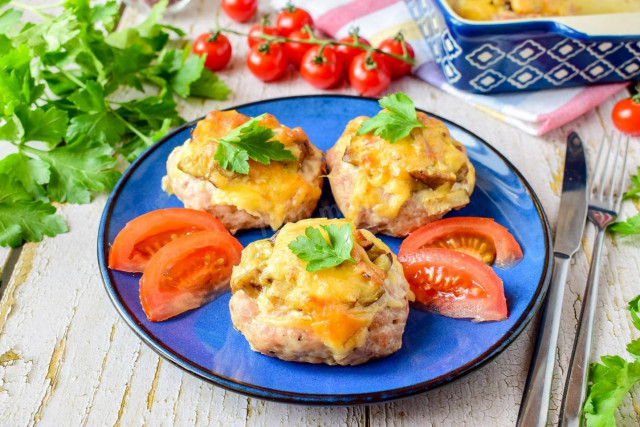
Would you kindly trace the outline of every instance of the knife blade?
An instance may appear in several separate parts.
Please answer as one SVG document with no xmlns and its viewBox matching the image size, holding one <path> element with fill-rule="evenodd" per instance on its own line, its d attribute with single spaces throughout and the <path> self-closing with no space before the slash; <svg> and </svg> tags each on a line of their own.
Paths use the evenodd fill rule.
<svg viewBox="0 0 640 427">
<path fill-rule="evenodd" d="M 553 271 L 544 306 L 534 351 L 531 362 L 518 417 L 517 426 L 526 427 L 537 426 L 546 427 L 559 327 L 565 286 L 571 258 L 579 248 L 586 221 L 588 203 L 586 159 L 583 144 L 577 133 L 572 132 L 567 139 L 563 184 L 554 244 L 554 260 Z"/>
</svg>

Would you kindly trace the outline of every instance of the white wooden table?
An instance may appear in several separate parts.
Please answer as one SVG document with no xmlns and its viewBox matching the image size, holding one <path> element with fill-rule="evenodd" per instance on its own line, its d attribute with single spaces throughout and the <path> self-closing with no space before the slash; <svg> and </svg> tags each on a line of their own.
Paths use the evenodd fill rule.
<svg viewBox="0 0 640 427">
<path fill-rule="evenodd" d="M 99 195 L 89 205 L 62 205 L 59 211 L 69 225 L 70 232 L 38 243 L 25 244 L 18 252 L 0 248 L 0 268 L 6 264 L 0 304 L 0 411 L 3 425 L 177 425 L 264 426 L 279 425 L 415 426 L 434 425 L 514 425 L 517 416 L 537 326 L 537 317 L 504 352 L 485 366 L 452 383 L 409 399 L 371 406 L 325 408 L 286 405 L 249 398 L 206 383 L 173 366 L 140 341 L 117 314 L 104 290 L 96 259 L 97 225 L 108 195 Z M 582 135 L 592 161 L 603 132 L 612 130 L 610 110 L 619 96 L 570 124 L 541 138 L 529 136 L 412 77 L 393 82 L 387 92 L 404 91 L 422 108 L 459 123 L 495 146 L 523 173 L 539 197 L 551 223 L 555 229 L 561 187 L 566 134 L 573 128 Z M 625 345 L 640 334 L 633 328 L 625 305 L 640 292 L 640 238 L 613 239 L 606 238 L 592 356 L 607 354 L 626 354 Z M 247 49 L 245 39 L 232 36 L 234 55 L 229 68 L 220 74 L 234 91 L 226 102 L 196 101 L 179 104 L 183 117 L 193 119 L 213 109 L 257 100 L 290 95 L 317 93 L 292 70 L 282 81 L 265 85 L 253 77 L 243 64 Z M 566 292 L 549 422 L 555 423 L 567 366 L 591 254 L 593 231 L 589 225 L 580 250 L 572 267 Z M 195 0 L 182 12 L 167 21 L 184 29 L 193 37 L 213 27 L 217 1 Z M 640 393 L 637 389 L 624 402 L 617 416 L 620 425 L 637 425 L 640 414 Z M 640 139 L 631 142 L 631 171 L 640 165 Z M 135 10 L 127 9 L 120 25 L 132 25 L 141 19 Z M 221 25 L 248 29 L 248 25 L 233 24 L 221 13 Z M 627 215 L 635 214 L 640 207 L 627 203 L 624 210 Z M 355 94 L 344 82 L 334 93 Z"/>
</svg>

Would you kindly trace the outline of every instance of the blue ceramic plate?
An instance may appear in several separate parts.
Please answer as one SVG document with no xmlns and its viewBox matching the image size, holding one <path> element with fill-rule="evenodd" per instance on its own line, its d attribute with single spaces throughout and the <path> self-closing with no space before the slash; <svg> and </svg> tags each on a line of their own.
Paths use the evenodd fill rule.
<svg viewBox="0 0 640 427">
<path fill-rule="evenodd" d="M 412 309 L 408 319 L 401 350 L 388 357 L 354 367 L 341 367 L 287 362 L 252 352 L 243 336 L 233 328 L 228 310 L 229 292 L 205 306 L 160 323 L 149 322 L 142 311 L 138 291 L 139 275 L 110 270 L 106 267 L 109 245 L 128 221 L 153 209 L 182 206 L 181 201 L 161 191 L 161 179 L 166 172 L 165 163 L 170 151 L 188 138 L 195 121 L 178 129 L 151 147 L 129 167 L 108 199 L 101 221 L 98 240 L 98 258 L 106 289 L 116 308 L 141 339 L 170 361 L 199 377 L 227 389 L 259 398 L 293 403 L 338 405 L 380 402 L 416 394 L 456 379 L 483 364 L 503 350 L 528 323 L 540 305 L 548 284 L 551 256 L 549 227 L 537 197 L 519 172 L 497 151 L 473 134 L 453 123 L 447 122 L 452 135 L 466 146 L 477 172 L 477 184 L 469 205 L 452 215 L 492 217 L 512 231 L 524 251 L 524 260 L 509 270 L 496 269 L 504 282 L 509 316 L 506 321 L 482 323 L 452 319 Z M 250 117 L 269 112 L 289 127 L 301 126 L 315 145 L 325 152 L 338 139 L 349 120 L 360 115 L 374 116 L 380 109 L 374 99 L 329 95 L 275 99 L 240 106 L 236 109 Z M 238 232 L 237 236 L 243 245 L 270 236 L 273 232 L 255 231 Z M 327 181 L 319 206 L 330 206 L 334 204 Z M 401 240 L 380 236 L 396 254 Z"/>
</svg>

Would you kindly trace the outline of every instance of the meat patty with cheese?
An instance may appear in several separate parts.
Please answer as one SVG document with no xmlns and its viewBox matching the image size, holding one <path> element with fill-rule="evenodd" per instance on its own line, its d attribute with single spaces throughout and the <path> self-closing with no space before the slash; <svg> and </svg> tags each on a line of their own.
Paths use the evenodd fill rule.
<svg viewBox="0 0 640 427">
<path fill-rule="evenodd" d="M 357 135 L 358 130 L 367 117 L 357 117 L 349 122 L 345 130 L 334 146 L 327 153 L 327 163 L 330 170 L 329 179 L 335 200 L 345 217 L 355 222 L 357 227 L 397 237 L 405 236 L 421 226 L 441 218 L 450 210 L 460 208 L 468 204 L 475 184 L 475 171 L 463 145 L 452 137 L 444 123 L 419 111 L 416 118 L 425 126 L 414 128 L 407 137 L 391 143 L 372 133 Z"/>
<path fill-rule="evenodd" d="M 233 233 L 240 229 L 257 228 L 268 226 L 275 230 L 284 223 L 310 217 L 321 195 L 323 166 L 322 152 L 315 147 L 301 128 L 289 128 L 279 123 L 273 115 L 267 114 L 257 123 L 261 126 L 271 129 L 276 135 L 271 139 L 279 142 L 294 155 L 295 160 L 275 161 L 265 164 L 249 159 L 249 170 L 247 175 L 222 168 L 214 157 L 219 144 L 215 139 L 225 137 L 230 132 L 250 120 L 248 116 L 232 111 L 211 111 L 193 130 L 191 139 L 173 150 L 167 161 L 167 174 L 162 180 L 163 189 L 170 194 L 174 194 L 184 203 L 185 207 L 209 212 L 214 215 Z"/>
<path fill-rule="evenodd" d="M 391 354 L 401 347 L 403 333 L 409 309 L 408 300 L 411 291 L 396 257 L 383 242 L 366 230 L 357 230 L 351 225 L 353 240 L 352 258 L 355 262 L 345 261 L 336 266 L 313 272 L 306 271 L 307 263 L 296 256 L 288 245 L 300 236 L 304 236 L 306 227 L 318 227 L 323 224 L 335 224 L 340 227 L 351 223 L 344 219 L 323 219 L 306 220 L 287 224 L 272 238 L 253 242 L 244 249 L 240 264 L 234 267 L 231 280 L 230 314 L 233 324 L 245 337 L 254 351 L 285 360 L 334 365 L 354 365 Z"/>
</svg>

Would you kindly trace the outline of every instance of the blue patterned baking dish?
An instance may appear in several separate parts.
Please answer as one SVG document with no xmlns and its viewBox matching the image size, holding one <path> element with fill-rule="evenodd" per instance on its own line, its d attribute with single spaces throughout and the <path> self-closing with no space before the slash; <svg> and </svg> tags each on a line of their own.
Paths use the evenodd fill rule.
<svg viewBox="0 0 640 427">
<path fill-rule="evenodd" d="M 489 93 L 550 88 L 597 83 L 625 81 L 640 77 L 640 12 L 599 15 L 509 20 L 501 21 L 473 21 L 462 18 L 453 11 L 446 0 L 404 0 L 409 10 L 422 32 L 433 53 L 434 59 L 440 66 L 449 84 L 459 89 L 479 93 Z"/>
</svg>

